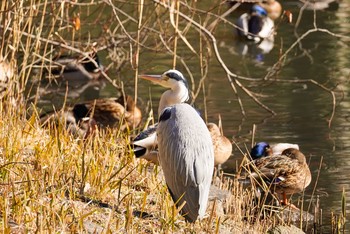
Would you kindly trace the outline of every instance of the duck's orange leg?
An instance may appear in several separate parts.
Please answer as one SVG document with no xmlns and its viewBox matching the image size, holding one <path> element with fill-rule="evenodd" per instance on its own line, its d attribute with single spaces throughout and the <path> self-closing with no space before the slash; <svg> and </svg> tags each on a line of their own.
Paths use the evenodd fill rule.
<svg viewBox="0 0 350 234">
<path fill-rule="evenodd" d="M 285 206 L 289 206 L 290 208 L 299 210 L 295 205 L 288 202 L 287 197 L 285 192 L 283 192 L 282 196 L 283 194 L 283 201 L 282 199 L 281 204 Z"/>
<path fill-rule="evenodd" d="M 288 202 L 287 197 L 285 192 L 283 192 L 283 197 L 282 204 L 284 205 L 288 205 Z"/>
</svg>

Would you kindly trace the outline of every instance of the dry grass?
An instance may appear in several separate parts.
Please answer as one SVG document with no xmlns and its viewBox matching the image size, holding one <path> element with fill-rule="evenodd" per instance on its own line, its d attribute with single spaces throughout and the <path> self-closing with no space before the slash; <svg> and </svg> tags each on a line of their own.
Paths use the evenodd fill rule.
<svg viewBox="0 0 350 234">
<path fill-rule="evenodd" d="M 19 114 L 13 115 L 10 107 L 2 111 L 0 127 L 1 157 L 1 198 L 0 206 L 2 221 L 2 228 L 5 232 L 17 230 L 24 232 L 83 232 L 87 231 L 122 232 L 128 231 L 137 232 L 181 232 L 186 231 L 195 232 L 204 231 L 213 232 L 223 230 L 231 231 L 246 230 L 255 230 L 262 233 L 271 225 L 254 219 L 254 211 L 243 207 L 253 206 L 250 192 L 242 188 L 237 181 L 226 180 L 222 185 L 224 190 L 232 192 L 232 196 L 224 205 L 225 215 L 212 213 L 212 207 L 208 208 L 208 218 L 193 225 L 185 223 L 183 218 L 178 215 L 162 178 L 160 168 L 152 167 L 144 162 L 134 159 L 127 146 L 128 140 L 127 135 L 116 130 L 100 133 L 96 136 L 85 140 L 73 138 L 62 125 L 51 129 L 44 129 L 38 124 L 37 117 L 33 115 L 27 120 L 26 116 Z"/>
<path fill-rule="evenodd" d="M 177 233 L 190 232 L 230 233 L 241 232 L 263 233 L 273 226 L 278 223 L 288 223 L 288 219 L 279 217 L 278 212 L 272 212 L 269 206 L 258 206 L 254 194 L 254 189 L 244 188 L 238 180 L 225 177 L 215 182 L 221 191 L 230 194 L 227 198 L 210 202 L 207 212 L 207 218 L 194 224 L 186 223 L 174 206 L 163 179 L 161 169 L 145 162 L 135 159 L 128 147 L 128 133 L 122 133 L 117 130 L 99 132 L 96 136 L 85 139 L 74 138 L 63 125 L 46 128 L 40 127 L 37 115 L 27 116 L 11 106 L 3 106 L 0 125 L 0 174 L 1 178 L 0 191 L 1 195 L 0 208 L 2 220 L 1 227 L 6 232 L 14 231 L 27 232 L 110 232 L 114 233 L 129 232 L 155 233 L 162 232 L 173 232 Z"/>
<path fill-rule="evenodd" d="M 63 124 L 49 128 L 45 128 L 39 124 L 39 111 L 36 106 L 40 100 L 39 92 L 31 82 L 35 72 L 37 80 L 45 79 L 40 75 L 58 53 L 68 53 L 84 55 L 94 49 L 107 55 L 106 69 L 120 70 L 125 63 L 135 69 L 135 96 L 137 96 L 137 76 L 139 67 L 139 57 L 143 50 L 166 53 L 173 61 L 173 67 L 179 61 L 190 75 L 194 97 L 201 91 L 208 67 L 208 59 L 212 54 L 210 42 L 212 35 L 203 36 L 214 30 L 220 16 L 196 8 L 195 4 L 190 6 L 181 1 L 167 6 L 164 1 L 147 2 L 143 8 L 137 7 L 137 2 L 133 3 L 105 0 L 86 3 L 75 1 L 51 1 L 22 0 L 18 1 L 1 1 L 1 25 L 0 29 L 1 55 L 7 59 L 16 73 L 9 82 L 0 106 L 0 202 L 1 228 L 5 233 L 14 232 L 98 232 L 113 233 L 136 232 L 145 233 L 172 232 L 179 233 L 190 232 L 231 233 L 242 232 L 263 233 L 282 220 L 273 212 L 261 216 L 267 209 L 259 207 L 254 203 L 254 191 L 243 187 L 236 179 L 223 178 L 219 185 L 222 190 L 232 194 L 224 201 L 212 202 L 207 211 L 208 217 L 202 221 L 191 224 L 185 223 L 174 206 L 161 175 L 161 169 L 135 159 L 128 146 L 130 134 L 114 130 L 100 132 L 95 136 L 85 140 L 73 137 Z M 203 79 L 196 83 L 185 61 L 176 53 L 180 43 L 188 48 L 198 62 Z M 192 21 L 200 16 L 203 20 L 203 25 L 209 25 L 212 31 L 203 33 L 204 29 L 196 26 Z M 200 42 L 186 39 L 186 35 L 197 31 Z M 104 73 L 105 78 L 119 88 L 120 80 L 112 80 Z M 224 9 L 223 5 L 214 6 L 218 14 Z"/>
</svg>

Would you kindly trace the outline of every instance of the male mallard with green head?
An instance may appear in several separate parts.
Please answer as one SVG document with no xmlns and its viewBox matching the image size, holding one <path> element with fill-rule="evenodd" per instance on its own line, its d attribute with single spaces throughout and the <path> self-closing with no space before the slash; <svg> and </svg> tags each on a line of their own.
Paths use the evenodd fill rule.
<svg viewBox="0 0 350 234">
<path fill-rule="evenodd" d="M 258 142 L 251 150 L 250 155 L 252 160 L 254 160 L 263 157 L 275 155 L 281 155 L 281 153 L 286 149 L 291 148 L 298 149 L 299 151 L 299 147 L 297 144 L 287 143 L 278 143 L 270 145 L 269 143 L 265 142 Z"/>
</svg>

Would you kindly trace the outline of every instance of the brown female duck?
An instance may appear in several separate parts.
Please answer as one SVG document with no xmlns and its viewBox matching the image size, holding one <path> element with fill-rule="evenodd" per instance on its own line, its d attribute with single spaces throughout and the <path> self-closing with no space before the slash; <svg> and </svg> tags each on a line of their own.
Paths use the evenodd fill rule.
<svg viewBox="0 0 350 234">
<path fill-rule="evenodd" d="M 207 123 L 207 127 L 210 133 L 212 139 L 214 150 L 214 162 L 215 166 L 220 165 L 227 161 L 230 156 L 232 152 L 232 145 L 229 139 L 222 135 L 220 129 L 216 124 L 212 123 Z"/>
<path fill-rule="evenodd" d="M 141 121 L 142 115 L 140 109 L 136 105 L 132 97 L 126 94 L 125 98 L 122 96 L 118 98 L 109 98 L 97 99 L 77 104 L 73 106 L 72 111 L 76 119 L 79 120 L 85 117 L 89 117 L 95 120 L 98 126 L 104 128 L 108 127 L 112 128 L 116 128 L 125 129 L 126 127 L 133 128 L 139 125 Z"/>
<path fill-rule="evenodd" d="M 73 106 L 57 112 L 52 112 L 45 114 L 40 117 L 40 123 L 43 125 L 49 125 L 50 123 L 57 124 L 61 124 L 66 127 L 66 129 L 74 135 L 81 136 L 89 135 L 91 131 L 95 131 L 97 127 L 102 128 L 119 128 L 123 130 L 126 128 L 134 128 L 140 124 L 142 115 L 140 109 L 135 104 L 131 96 L 126 95 L 126 99 L 122 96 L 118 98 L 112 98 L 98 99 L 77 104 Z"/>
<path fill-rule="evenodd" d="M 53 125 L 56 126 L 61 126 L 66 129 L 69 133 L 76 137 L 86 138 L 91 135 L 95 133 L 97 129 L 97 126 L 96 121 L 88 117 L 83 118 L 79 120 L 77 120 L 74 116 L 73 112 L 70 110 L 62 110 L 57 112 L 52 112 L 45 114 L 40 117 L 40 124 L 43 126 L 49 127 Z"/>
<path fill-rule="evenodd" d="M 282 7 L 280 3 L 278 1 L 274 0 L 267 0 L 265 1 L 259 2 L 259 5 L 263 7 L 267 12 L 268 16 L 269 17 L 273 20 L 275 20 L 281 16 L 282 11 Z"/>
<path fill-rule="evenodd" d="M 252 173 L 252 177 L 259 181 L 263 180 L 270 188 L 274 192 L 283 196 L 282 204 L 288 204 L 286 196 L 290 194 L 302 192 L 311 182 L 311 173 L 306 161 L 304 154 L 298 150 L 293 148 L 290 148 L 283 151 L 281 155 L 263 157 L 253 161 L 258 172 Z"/>
<path fill-rule="evenodd" d="M 13 76 L 14 76 L 14 72 L 13 68 L 9 62 L 4 58 L 0 55 L 0 96 L 3 96 L 3 93 L 7 90 L 8 84 L 8 83 Z"/>
</svg>

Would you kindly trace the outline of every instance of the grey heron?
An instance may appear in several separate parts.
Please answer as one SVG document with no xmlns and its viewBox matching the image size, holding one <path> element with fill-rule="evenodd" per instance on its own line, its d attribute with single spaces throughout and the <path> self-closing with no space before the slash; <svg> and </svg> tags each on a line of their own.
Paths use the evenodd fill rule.
<svg viewBox="0 0 350 234">
<path fill-rule="evenodd" d="M 188 222 L 194 222 L 198 219 L 202 219 L 205 215 L 214 166 L 214 154 L 212 141 L 208 130 L 204 122 L 195 109 L 191 106 L 183 102 L 188 99 L 188 87 L 187 82 L 182 73 L 176 70 L 170 70 L 159 76 L 149 75 L 141 75 L 140 78 L 146 79 L 170 89 L 164 92 L 161 97 L 159 107 L 159 121 L 157 129 L 157 138 L 159 155 L 158 158 L 161 166 L 164 172 L 165 180 L 172 198 L 176 206 L 183 206 L 180 212 Z"/>
<path fill-rule="evenodd" d="M 137 158 L 141 158 L 156 164 L 159 164 L 158 157 L 158 148 L 157 143 L 156 132 L 158 124 L 155 124 L 143 131 L 138 135 L 134 139 L 132 145 L 134 153 Z M 220 165 L 226 162 L 231 155 L 232 151 L 232 145 L 229 139 L 224 136 L 221 132 L 218 126 L 214 123 L 208 123 L 207 127 L 210 133 L 213 144 L 214 152 L 214 165 L 219 167 L 220 170 Z"/>
</svg>

